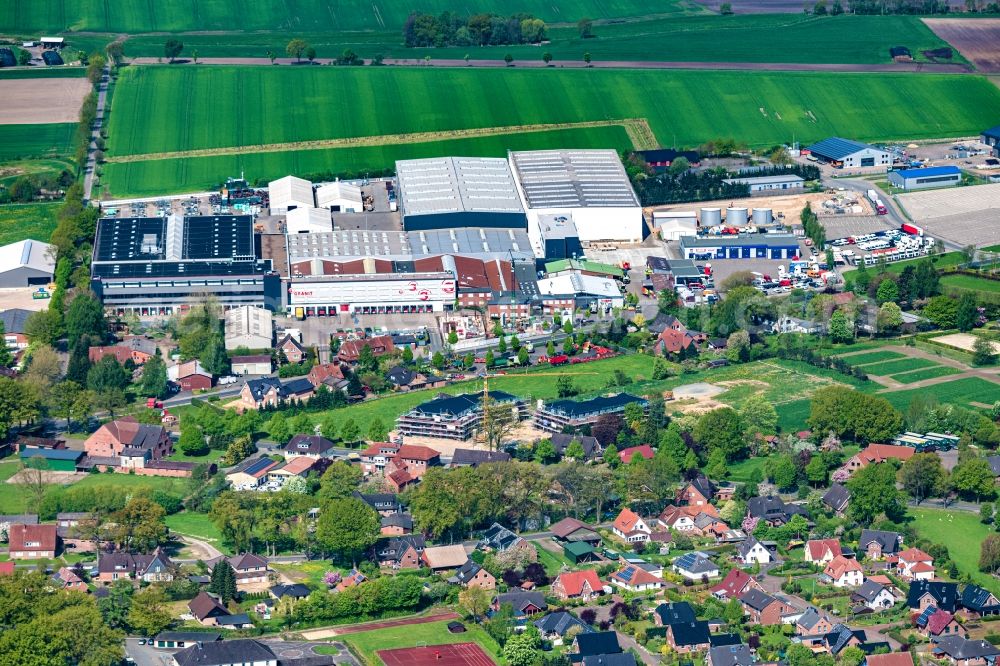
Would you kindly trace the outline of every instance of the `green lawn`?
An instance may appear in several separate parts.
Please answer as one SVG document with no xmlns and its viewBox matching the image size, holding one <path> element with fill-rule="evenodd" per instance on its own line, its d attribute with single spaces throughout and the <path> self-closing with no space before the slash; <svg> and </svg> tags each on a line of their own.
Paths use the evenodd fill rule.
<svg viewBox="0 0 1000 666">
<path fill-rule="evenodd" d="M 187 492 L 188 479 L 125 474 L 121 473 L 94 473 L 87 476 L 74 484 L 74 487 L 95 487 L 102 486 L 106 487 L 135 488 L 147 487 L 151 489 L 177 493 L 183 495 Z"/>
<path fill-rule="evenodd" d="M 810 413 L 810 400 L 806 399 L 799 399 L 775 407 L 778 414 L 778 427 L 781 432 L 793 432 L 806 428 L 806 421 Z"/>
<path fill-rule="evenodd" d="M 879 394 L 900 410 L 905 410 L 914 396 L 919 395 L 925 396 L 932 395 L 942 404 L 946 403 L 955 404 L 967 408 L 972 407 L 971 403 L 976 402 L 988 405 L 1000 400 L 1000 385 L 978 377 L 968 377 L 923 388 L 908 390 L 885 392 Z"/>
<path fill-rule="evenodd" d="M 959 290 L 985 292 L 993 294 L 1000 293 L 1000 281 L 991 280 L 970 275 L 958 274 L 956 275 L 943 275 L 940 281 L 942 291 L 949 292 L 955 290 Z"/>
<path fill-rule="evenodd" d="M 854 366 L 904 358 L 902 354 L 892 351 L 883 350 L 847 356 L 843 358 L 852 366 Z"/>
<path fill-rule="evenodd" d="M 0 463 L 0 514 L 15 514 L 22 513 L 27 510 L 27 498 L 22 486 L 5 482 L 19 470 L 19 460 L 12 458 Z"/>
<path fill-rule="evenodd" d="M 564 564 L 574 568 L 574 565 L 566 558 L 561 553 L 558 555 L 547 550 L 539 542 L 532 542 L 538 554 L 537 562 L 544 566 L 547 574 L 551 577 L 558 575 L 561 571 Z"/>
<path fill-rule="evenodd" d="M 167 516 L 166 523 L 170 529 L 178 533 L 207 541 L 223 552 L 230 552 L 223 545 L 221 533 L 206 514 L 183 511 L 179 513 Z"/>
<path fill-rule="evenodd" d="M 948 252 L 938 255 L 931 255 L 929 257 L 936 268 L 941 269 L 953 267 L 965 263 L 966 260 L 962 252 Z M 900 273 L 908 266 L 915 266 L 920 262 L 924 261 L 928 258 L 924 257 L 922 258 L 891 263 L 886 266 L 887 271 L 894 273 Z M 844 282 L 849 288 L 853 283 L 856 269 L 843 271 Z M 877 267 L 868 267 L 868 272 L 873 275 L 877 272 Z"/>
<path fill-rule="evenodd" d="M 168 457 L 167 460 L 183 461 L 187 461 L 199 463 L 217 463 L 225 454 L 225 450 L 210 450 L 207 454 L 200 456 L 193 456 L 177 451 Z"/>
<path fill-rule="evenodd" d="M 613 118 L 646 118 L 660 141 L 690 146 L 723 134 L 757 146 L 770 145 L 794 134 L 801 142 L 839 134 L 865 139 L 924 138 L 973 134 L 994 119 L 989 111 L 1000 103 L 1000 91 L 982 76 L 919 74 L 840 74 L 805 72 L 746 72 L 720 71 L 464 69 L 373 67 L 231 67 L 175 68 L 151 66 L 125 69 L 118 83 L 110 126 L 109 154 L 123 155 L 414 132 L 546 123 L 566 123 Z M 336 108 L 338 113 L 316 113 L 316 108 Z M 302 103 L 288 104 L 286 100 L 298 96 Z M 175 104 L 183 90 L 185 105 Z M 427 93 L 448 89 L 448 95 Z"/>
<path fill-rule="evenodd" d="M 1000 594 L 1000 580 L 978 570 L 978 563 L 981 543 L 990 532 L 989 527 L 981 523 L 977 514 L 968 512 L 937 509 L 924 509 L 910 508 L 909 512 L 914 518 L 913 525 L 919 535 L 931 541 L 947 546 L 950 556 L 962 572 L 971 576 L 975 582 L 996 594 Z"/>
<path fill-rule="evenodd" d="M 0 246 L 19 241 L 27 238 L 44 241 L 48 241 L 57 224 L 56 214 L 61 202 L 26 204 L 16 204 L 0 205 Z"/>
<path fill-rule="evenodd" d="M 937 366 L 918 370 L 891 375 L 891 378 L 898 382 L 909 384 L 929 379 L 957 374 L 962 371 L 954 368 L 942 366 Z"/>
<path fill-rule="evenodd" d="M 885 376 L 915 370 L 933 367 L 937 365 L 932 361 L 920 358 L 904 358 L 898 360 L 862 365 L 861 368 L 866 374 L 880 376 Z"/>
<path fill-rule="evenodd" d="M 54 124 L 0 125 L 0 161 L 4 162 L 31 157 L 58 157 L 71 153 L 76 123 L 52 123 Z"/>
<path fill-rule="evenodd" d="M 348 645 L 368 666 L 377 666 L 383 663 L 376 656 L 376 651 L 424 645 L 435 645 L 474 642 L 478 644 L 492 657 L 499 658 L 499 647 L 483 628 L 471 622 L 466 623 L 467 632 L 452 635 L 447 629 L 447 622 L 442 621 L 379 629 L 337 637 Z M 316 650 L 322 653 L 322 648 Z"/>
</svg>

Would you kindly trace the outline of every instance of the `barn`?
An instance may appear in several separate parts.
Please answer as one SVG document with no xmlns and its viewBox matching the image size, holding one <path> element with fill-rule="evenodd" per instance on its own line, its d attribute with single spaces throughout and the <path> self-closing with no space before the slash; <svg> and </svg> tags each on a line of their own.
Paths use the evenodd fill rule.
<svg viewBox="0 0 1000 666">
<path fill-rule="evenodd" d="M 818 160 L 830 164 L 836 168 L 864 168 L 879 167 L 888 168 L 892 163 L 892 157 L 888 152 L 874 146 L 851 140 L 835 137 L 830 137 L 808 147 L 809 153 Z"/>
<path fill-rule="evenodd" d="M 55 250 L 50 244 L 28 239 L 0 247 L 0 288 L 18 288 L 47 285 L 52 281 L 55 265 Z"/>
</svg>

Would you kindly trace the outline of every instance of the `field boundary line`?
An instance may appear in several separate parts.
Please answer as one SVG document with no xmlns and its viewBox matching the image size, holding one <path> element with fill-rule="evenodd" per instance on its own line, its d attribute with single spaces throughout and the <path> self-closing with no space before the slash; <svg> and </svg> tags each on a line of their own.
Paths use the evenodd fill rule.
<svg viewBox="0 0 1000 666">
<path fill-rule="evenodd" d="M 107 157 L 106 163 L 127 163 L 186 158 L 210 157 L 254 153 L 267 153 L 321 150 L 337 148 L 360 147 L 422 143 L 428 142 L 564 130 L 622 126 L 636 150 L 644 150 L 659 147 L 655 136 L 646 118 L 626 118 L 605 120 L 476 128 L 328 139 L 294 142 L 264 144 L 129 155 Z"/>
</svg>

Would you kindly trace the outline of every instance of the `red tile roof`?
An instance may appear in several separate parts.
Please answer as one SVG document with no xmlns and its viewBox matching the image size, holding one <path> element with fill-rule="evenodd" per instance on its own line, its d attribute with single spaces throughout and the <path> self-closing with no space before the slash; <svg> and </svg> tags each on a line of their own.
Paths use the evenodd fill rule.
<svg viewBox="0 0 1000 666">
<path fill-rule="evenodd" d="M 12 561 L 4 561 L 0 563 L 0 575 L 13 575 L 15 566 L 15 563 Z"/>
<path fill-rule="evenodd" d="M 822 539 L 820 540 L 809 540 L 806 544 L 806 549 L 810 556 L 814 560 L 821 560 L 828 549 L 834 557 L 842 555 L 841 543 L 836 539 Z"/>
<path fill-rule="evenodd" d="M 662 579 L 634 565 L 629 565 L 611 575 L 611 578 L 630 586 L 635 586 L 658 583 L 663 583 Z"/>
<path fill-rule="evenodd" d="M 846 558 L 842 556 L 836 556 L 826 567 L 824 573 L 833 579 L 838 580 L 846 573 L 854 571 L 863 571 L 862 567 L 856 560 Z"/>
<path fill-rule="evenodd" d="M 35 552 L 56 551 L 57 529 L 55 525 L 34 525 L 12 524 L 9 529 L 8 539 L 9 543 L 9 551 L 22 551 Z M 38 542 L 39 546 L 25 546 L 30 542 Z"/>
<path fill-rule="evenodd" d="M 915 666 L 910 652 L 898 652 L 897 653 L 881 654 L 874 654 L 866 656 L 866 660 L 867 666 Z"/>
<path fill-rule="evenodd" d="M 939 609 L 929 617 L 927 623 L 927 629 L 930 634 L 935 635 L 939 634 L 951 623 L 954 618 L 952 614 L 943 610 Z"/>
<path fill-rule="evenodd" d="M 415 460 L 430 461 L 440 456 L 439 452 L 429 447 L 417 445 L 402 445 L 396 453 L 396 458 L 407 460 Z"/>
<path fill-rule="evenodd" d="M 647 444 L 642 444 L 644 445 L 635 446 L 624 449 L 619 452 L 620 460 L 624 463 L 629 463 L 632 459 L 634 455 L 638 454 L 647 459 L 652 459 L 655 454 L 651 447 Z"/>
<path fill-rule="evenodd" d="M 585 570 L 563 573 L 557 577 L 560 581 L 567 596 L 579 596 L 583 591 L 583 587 L 585 583 L 589 585 L 592 592 L 598 592 L 604 587 L 595 570 Z"/>
<path fill-rule="evenodd" d="M 729 571 L 723 581 L 711 588 L 711 592 L 724 594 L 728 599 L 738 598 L 753 581 L 752 577 L 744 571 L 735 567 Z"/>
<path fill-rule="evenodd" d="M 860 461 L 865 465 L 875 462 L 880 463 L 890 459 L 907 460 L 914 455 L 915 449 L 911 447 L 894 445 L 880 444 L 869 444 L 868 447 L 857 454 Z"/>
<path fill-rule="evenodd" d="M 638 514 L 627 508 L 623 508 L 613 523 L 613 527 L 626 534 L 630 533 L 634 529 L 640 518 Z"/>
<path fill-rule="evenodd" d="M 912 547 L 897 554 L 897 556 L 900 561 L 904 561 L 912 563 L 917 562 L 925 562 L 929 563 L 933 562 L 933 558 L 925 552 L 915 547 Z"/>
</svg>

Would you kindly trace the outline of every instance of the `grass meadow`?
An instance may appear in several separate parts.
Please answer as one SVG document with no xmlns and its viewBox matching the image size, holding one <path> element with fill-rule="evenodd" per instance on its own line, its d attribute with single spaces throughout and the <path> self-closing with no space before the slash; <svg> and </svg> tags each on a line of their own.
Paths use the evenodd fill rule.
<svg viewBox="0 0 1000 666">
<path fill-rule="evenodd" d="M 1000 594 L 1000 580 L 986 573 L 979 571 L 978 564 L 981 543 L 990 532 L 990 528 L 982 523 L 976 513 L 935 509 L 910 508 L 909 513 L 914 517 L 913 526 L 920 536 L 933 542 L 946 545 L 950 556 L 961 572 L 969 575 L 973 581 L 996 594 Z M 961 538 L 954 537 L 962 534 Z"/>
<path fill-rule="evenodd" d="M 995 383 L 978 377 L 967 377 L 918 389 L 886 392 L 879 395 L 885 398 L 898 410 L 905 411 L 911 400 L 917 395 L 934 397 L 942 404 L 948 403 L 957 405 L 967 408 L 975 407 L 974 403 L 988 406 L 1000 400 L 1000 384 Z"/>
<path fill-rule="evenodd" d="M 57 224 L 56 212 L 62 203 L 55 202 L 51 203 L 15 204 L 0 205 L 0 246 L 29 238 L 44 241 L 48 241 Z"/>
<path fill-rule="evenodd" d="M 910 384 L 929 379 L 958 374 L 962 371 L 954 368 L 943 366 L 936 366 L 928 368 L 894 374 L 890 377 L 899 383 Z"/>
<path fill-rule="evenodd" d="M 847 362 L 852 366 L 857 366 L 904 358 L 903 355 L 893 351 L 885 350 L 880 350 L 871 352 L 855 354 L 850 356 L 844 357 Z"/>
<path fill-rule="evenodd" d="M 861 367 L 868 375 L 885 376 L 905 372 L 933 367 L 937 365 L 932 361 L 920 358 L 907 358 L 903 359 L 886 361 L 880 363 L 866 364 Z"/>
<path fill-rule="evenodd" d="M 991 280 L 970 275 L 960 274 L 955 275 L 943 275 L 940 282 L 942 291 L 949 292 L 971 291 L 982 292 L 993 294 L 1000 294 L 1000 281 Z"/>
</svg>

